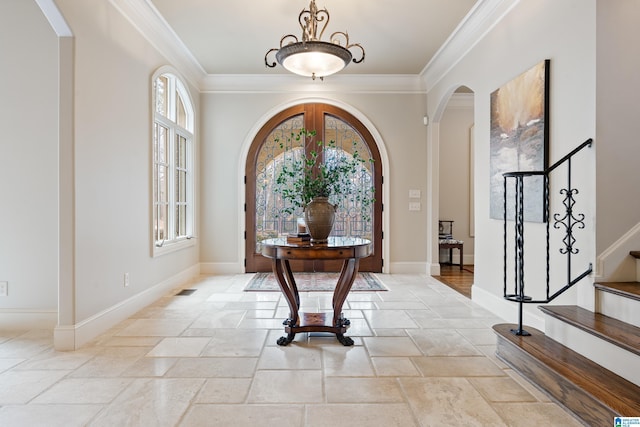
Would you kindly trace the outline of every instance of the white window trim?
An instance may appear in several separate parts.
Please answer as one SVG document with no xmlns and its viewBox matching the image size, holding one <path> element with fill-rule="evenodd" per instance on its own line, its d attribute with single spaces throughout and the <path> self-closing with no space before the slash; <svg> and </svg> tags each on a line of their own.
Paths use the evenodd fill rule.
<svg viewBox="0 0 640 427">
<path fill-rule="evenodd" d="M 155 208 L 155 195 L 151 190 L 150 204 L 151 208 L 150 229 L 152 257 L 156 257 L 196 245 L 197 238 L 196 233 L 196 173 L 195 169 L 196 161 L 196 140 L 195 133 L 178 125 L 177 122 L 156 112 L 156 94 L 155 83 L 158 77 L 165 75 L 171 75 L 174 86 L 168 89 L 170 94 L 177 92 L 182 97 L 186 113 L 192 127 L 196 128 L 196 120 L 193 101 L 183 80 L 175 69 L 169 67 L 162 67 L 153 74 L 151 81 L 152 89 L 151 155 L 152 191 L 156 177 L 153 175 L 156 149 L 153 135 L 156 122 L 169 129 L 167 137 L 169 143 L 168 154 L 168 201 L 167 234 L 171 236 L 175 235 L 175 149 L 176 137 L 180 135 L 188 140 L 187 149 L 187 173 L 189 177 L 187 181 L 187 200 L 191 202 L 187 204 L 187 232 L 186 236 L 165 240 L 162 244 L 158 244 L 155 238 L 154 212 Z M 168 111 L 175 111 L 175 101 L 170 95 Z"/>
</svg>

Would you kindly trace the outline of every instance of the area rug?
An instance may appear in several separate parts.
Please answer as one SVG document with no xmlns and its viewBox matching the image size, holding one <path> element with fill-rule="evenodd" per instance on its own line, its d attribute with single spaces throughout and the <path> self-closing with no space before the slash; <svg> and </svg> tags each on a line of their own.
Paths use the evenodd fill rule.
<svg viewBox="0 0 640 427">
<path fill-rule="evenodd" d="M 334 289 L 339 277 L 339 273 L 293 273 L 299 292 L 332 292 Z M 281 291 L 273 273 L 256 273 L 245 288 L 244 291 Z M 356 278 L 352 286 L 351 291 L 387 291 L 386 287 L 382 284 L 376 276 L 371 273 L 365 272 L 357 274 Z"/>
</svg>

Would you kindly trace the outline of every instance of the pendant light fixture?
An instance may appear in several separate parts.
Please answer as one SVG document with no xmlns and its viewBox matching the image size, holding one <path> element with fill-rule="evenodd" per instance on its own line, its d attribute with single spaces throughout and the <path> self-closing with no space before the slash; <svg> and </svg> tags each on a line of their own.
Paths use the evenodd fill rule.
<svg viewBox="0 0 640 427">
<path fill-rule="evenodd" d="M 265 54 L 265 65 L 270 68 L 274 68 L 277 62 L 290 72 L 303 76 L 322 79 L 343 69 L 351 62 L 360 63 L 364 61 L 365 55 L 364 49 L 359 43 L 350 44 L 347 32 L 334 32 L 328 41 L 321 41 L 322 37 L 330 18 L 326 8 L 318 11 L 315 0 L 311 0 L 308 10 L 303 9 L 299 15 L 299 23 L 302 30 L 302 40 L 298 39 L 295 35 L 289 34 L 282 37 L 280 43 L 280 47 L 271 49 Z M 353 58 L 350 48 L 360 49 L 361 55 L 359 59 Z M 272 58 L 275 53 L 275 62 Z"/>
</svg>

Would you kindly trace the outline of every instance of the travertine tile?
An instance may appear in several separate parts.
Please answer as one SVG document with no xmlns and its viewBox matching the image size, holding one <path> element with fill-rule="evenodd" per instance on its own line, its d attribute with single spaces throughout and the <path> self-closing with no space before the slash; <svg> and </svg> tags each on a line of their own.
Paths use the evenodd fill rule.
<svg viewBox="0 0 640 427">
<path fill-rule="evenodd" d="M 60 370 L 42 371 L 23 371 L 11 370 L 0 374 L 0 406 L 12 404 L 26 403 L 53 385 L 65 376 L 69 372 Z"/>
<path fill-rule="evenodd" d="M 254 377 L 248 398 L 248 403 L 324 403 L 322 371 L 318 370 L 280 370 L 276 371 L 257 371 Z"/>
<path fill-rule="evenodd" d="M 431 356 L 477 356 L 482 354 L 471 343 L 455 330 L 445 329 L 431 329 L 427 331 L 423 330 L 412 330 L 407 332 L 416 343 L 424 355 Z"/>
<path fill-rule="evenodd" d="M 475 357 L 415 357 L 411 359 L 425 377 L 464 377 L 487 376 L 504 376 L 505 374 L 495 364 L 485 357 Z"/>
<path fill-rule="evenodd" d="M 31 404 L 25 405 L 6 406 L 0 407 L 0 425 L 5 426 L 32 426 L 61 427 L 80 427 L 88 425 L 89 421 L 94 418 L 103 407 L 102 405 L 66 405 L 68 404 L 44 405 Z"/>
<path fill-rule="evenodd" d="M 372 357 L 371 360 L 377 376 L 401 377 L 410 376 L 421 376 L 421 374 L 409 358 L 405 357 Z"/>
<path fill-rule="evenodd" d="M 491 402 L 536 402 L 537 400 L 519 384 L 510 377 L 488 377 L 484 378 L 468 378 L 468 380 L 480 393 L 485 399 Z"/>
<path fill-rule="evenodd" d="M 493 405 L 495 409 L 508 425 L 522 427 L 552 426 L 573 427 L 579 427 L 584 425 L 557 405 L 550 403 L 497 403 Z"/>
<path fill-rule="evenodd" d="M 363 341 L 368 351 L 369 355 L 373 357 L 384 356 L 420 356 L 423 354 L 411 338 L 407 337 L 364 337 Z"/>
<path fill-rule="evenodd" d="M 397 380 L 393 378 L 350 378 L 330 377 L 325 380 L 325 387 L 328 403 L 400 403 L 404 401 L 404 398 Z"/>
<path fill-rule="evenodd" d="M 306 427 L 319 427 L 349 425 L 357 425 L 371 427 L 418 427 L 410 409 L 407 404 L 393 403 L 395 404 L 342 404 L 320 405 L 308 405 L 306 411 Z M 443 427 L 448 424 L 442 424 Z"/>
<path fill-rule="evenodd" d="M 138 319 L 115 335 L 120 336 L 179 336 L 192 322 L 192 320 L 178 319 Z"/>
<path fill-rule="evenodd" d="M 263 329 L 221 329 L 215 331 L 211 336 L 210 340 L 206 348 L 203 350 L 202 355 L 206 357 L 230 357 L 234 356 L 241 357 L 255 357 L 259 356 L 263 348 L 268 331 Z"/>
<path fill-rule="evenodd" d="M 206 378 L 213 377 L 236 378 L 249 378 L 253 376 L 257 362 L 257 358 L 202 358 L 197 358 L 181 359 L 167 372 L 166 377 L 187 378 Z"/>
<path fill-rule="evenodd" d="M 422 426 L 435 426 L 458 425 L 483 427 L 488 426 L 507 426 L 492 407 L 465 378 L 401 378 L 400 381 L 413 411 Z"/>
<path fill-rule="evenodd" d="M 303 425 L 304 406 L 288 404 L 282 405 L 245 405 L 241 407 L 237 405 L 223 405 L 197 404 L 192 406 L 184 418 L 180 425 L 186 427 L 199 427 L 203 426 L 220 427 L 225 427 L 229 426 L 238 427 L 299 427 Z M 323 424 L 324 427 L 329 424 Z"/>
<path fill-rule="evenodd" d="M 344 424 L 389 427 L 462 425 L 477 426 L 580 425 L 551 400 L 496 358 L 493 324 L 503 322 L 461 295 L 426 275 L 380 275 L 390 291 L 351 293 L 342 311 L 352 323 L 346 334 L 354 340 L 354 346 L 344 347 L 331 333 L 299 333 L 289 346 L 278 346 L 276 340 L 285 334 L 282 322 L 290 310 L 279 292 L 242 292 L 252 274 L 203 276 L 184 286 L 198 290 L 191 296 L 175 296 L 174 291 L 113 327 L 78 351 L 58 352 L 52 348 L 52 331 L 0 332 L 0 426 L 157 426 L 312 427 Z M 301 292 L 302 310 L 331 312 L 332 293 Z"/>
<path fill-rule="evenodd" d="M 325 376 L 371 377 L 375 375 L 368 355 L 365 349 L 360 347 L 336 347 L 323 347 L 323 354 L 324 372 Z"/>
<path fill-rule="evenodd" d="M 174 366 L 178 359 L 177 358 L 155 357 L 145 357 L 138 360 L 122 373 L 121 377 L 163 377 L 169 369 Z"/>
<path fill-rule="evenodd" d="M 187 337 L 173 337 L 164 339 L 145 355 L 148 357 L 197 357 L 202 354 L 204 349 L 208 344 L 211 338 Z"/>
<path fill-rule="evenodd" d="M 246 401 L 249 389 L 252 379 L 248 378 L 210 378 L 205 382 L 196 399 L 196 403 L 243 403 Z"/>
<path fill-rule="evenodd" d="M 100 351 L 95 348 L 90 348 L 72 352 L 64 352 L 51 349 L 41 353 L 20 364 L 16 369 L 21 370 L 72 370 L 78 368 L 91 359 Z M 2 362 L 4 359 L 0 359 L 0 371 Z"/>
<path fill-rule="evenodd" d="M 114 378 L 81 378 L 75 379 L 63 379 L 33 400 L 33 403 L 40 404 L 104 404 L 109 403 L 115 398 L 131 383 L 132 379 Z"/>
<path fill-rule="evenodd" d="M 322 351 L 317 348 L 301 345 L 291 344 L 285 347 L 279 346 L 269 346 L 264 348 L 259 360 L 257 369 L 262 370 L 271 370 L 280 369 L 293 370 L 297 369 L 316 370 L 322 369 Z"/>
<path fill-rule="evenodd" d="M 244 310 L 218 310 L 204 313 L 188 326 L 193 329 L 204 328 L 220 328 L 225 329 L 232 328 L 236 328 L 243 319 L 245 312 Z"/>
<path fill-rule="evenodd" d="M 373 329 L 374 328 L 418 328 L 418 326 L 404 310 L 363 310 L 365 317 Z"/>
<path fill-rule="evenodd" d="M 25 362 L 29 360 L 30 359 L 14 358 L 4 358 L 0 359 L 0 373 L 12 368 Z"/>
<path fill-rule="evenodd" d="M 124 425 L 141 426 L 175 426 L 187 410 L 193 399 L 205 382 L 201 379 L 135 379 L 109 406 L 105 408 L 91 424 L 93 426 L 120 426 Z"/>
</svg>

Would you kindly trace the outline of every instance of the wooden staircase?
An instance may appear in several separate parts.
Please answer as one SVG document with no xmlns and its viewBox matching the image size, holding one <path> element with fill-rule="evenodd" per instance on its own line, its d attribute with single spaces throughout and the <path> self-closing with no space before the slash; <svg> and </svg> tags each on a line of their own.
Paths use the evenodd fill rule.
<svg viewBox="0 0 640 427">
<path fill-rule="evenodd" d="M 541 311 L 546 315 L 545 328 L 546 334 L 529 327 L 525 328 L 532 336 L 516 336 L 509 329 L 516 329 L 517 325 L 500 324 L 493 327 L 497 335 L 497 356 L 512 368 L 520 373 L 589 426 L 612 426 L 614 416 L 640 417 L 640 282 L 594 283 L 596 294 L 596 313 L 577 306 L 540 306 Z M 640 261 L 640 252 L 633 251 L 629 254 Z"/>
</svg>

